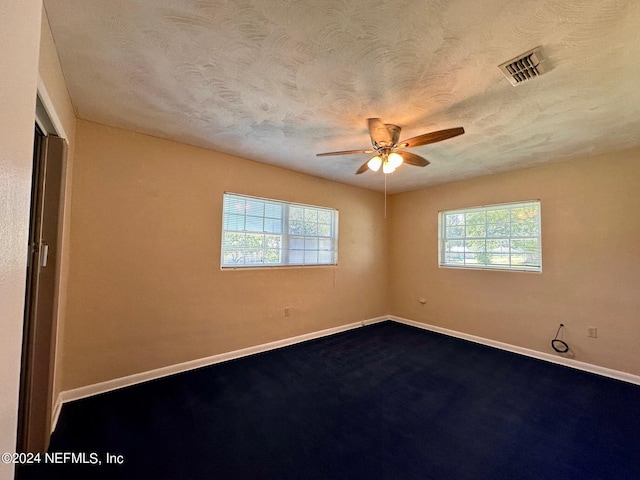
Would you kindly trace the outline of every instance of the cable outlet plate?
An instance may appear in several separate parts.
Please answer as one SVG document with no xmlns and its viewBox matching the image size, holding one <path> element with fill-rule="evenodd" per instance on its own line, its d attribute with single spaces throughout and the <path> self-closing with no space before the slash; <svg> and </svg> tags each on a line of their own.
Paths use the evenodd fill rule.
<svg viewBox="0 0 640 480">
<path fill-rule="evenodd" d="M 597 338 L 597 329 L 598 328 L 589 326 L 588 328 L 587 326 L 587 336 L 593 338 Z"/>
</svg>

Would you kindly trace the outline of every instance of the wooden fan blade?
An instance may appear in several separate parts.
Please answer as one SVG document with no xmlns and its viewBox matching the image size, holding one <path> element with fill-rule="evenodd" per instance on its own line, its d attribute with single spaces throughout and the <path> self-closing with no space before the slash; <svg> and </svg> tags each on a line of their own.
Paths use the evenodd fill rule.
<svg viewBox="0 0 640 480">
<path fill-rule="evenodd" d="M 375 151 L 370 149 L 366 150 L 362 149 L 364 150 L 358 150 L 340 151 L 334 152 L 320 153 L 315 155 L 318 156 L 326 156 L 341 155 L 358 154 L 365 153 L 369 154 L 370 153 L 375 153 L 373 152 Z"/>
<path fill-rule="evenodd" d="M 369 160 L 368 160 L 357 170 L 356 175 L 361 174 L 368 170 L 368 164 Z"/>
<path fill-rule="evenodd" d="M 399 151 L 398 153 L 403 157 L 404 163 L 415 166 L 424 167 L 430 164 L 429 161 L 422 157 L 409 152 Z"/>
<path fill-rule="evenodd" d="M 448 129 L 423 134 L 403 141 L 398 144 L 398 148 L 409 148 L 434 143 L 439 142 L 465 133 L 463 126 L 454 128 Z"/>
</svg>

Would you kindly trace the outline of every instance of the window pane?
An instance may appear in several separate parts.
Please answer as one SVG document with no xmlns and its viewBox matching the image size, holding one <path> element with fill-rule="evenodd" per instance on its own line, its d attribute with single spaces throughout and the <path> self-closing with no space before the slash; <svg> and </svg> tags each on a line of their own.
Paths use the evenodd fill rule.
<svg viewBox="0 0 640 480">
<path fill-rule="evenodd" d="M 241 233 L 233 233 L 225 232 L 223 243 L 226 248 L 237 248 L 244 247 L 245 243 L 245 234 Z"/>
<path fill-rule="evenodd" d="M 329 251 L 319 251 L 318 254 L 318 263 L 327 264 L 331 264 L 333 261 L 333 252 Z"/>
<path fill-rule="evenodd" d="M 249 215 L 264 217 L 264 207 L 265 206 L 264 202 L 260 201 L 250 200 L 246 200 L 246 214 Z"/>
<path fill-rule="evenodd" d="M 263 262 L 263 251 L 256 249 L 248 249 L 245 251 L 244 264 L 259 264 Z"/>
<path fill-rule="evenodd" d="M 315 223 L 309 223 L 305 222 L 304 225 L 304 235 L 315 236 L 319 235 L 318 234 L 317 224 Z"/>
<path fill-rule="evenodd" d="M 463 226 L 457 226 L 453 227 L 447 227 L 446 230 L 446 238 L 464 238 L 465 234 L 465 227 Z"/>
<path fill-rule="evenodd" d="M 223 254 L 224 264 L 229 265 L 238 265 L 243 264 L 244 255 L 242 250 L 236 250 L 234 251 L 224 251 Z"/>
<path fill-rule="evenodd" d="M 264 232 L 264 218 L 262 217 L 246 216 L 246 230 L 254 232 Z"/>
<path fill-rule="evenodd" d="M 464 253 L 446 253 L 445 255 L 446 263 L 449 264 L 453 264 L 464 265 Z"/>
<path fill-rule="evenodd" d="M 474 212 L 470 213 L 466 214 L 465 222 L 467 225 L 484 224 L 486 220 L 485 216 L 486 218 L 485 212 Z"/>
<path fill-rule="evenodd" d="M 511 234 L 510 233 L 510 225 L 507 219 L 507 223 L 500 223 L 488 224 L 486 233 L 488 237 L 499 237 Z"/>
<path fill-rule="evenodd" d="M 472 240 L 470 241 L 466 241 L 465 244 L 465 252 L 480 252 L 484 251 L 485 247 L 485 241 L 483 240 Z"/>
<path fill-rule="evenodd" d="M 318 221 L 319 223 L 330 224 L 332 221 L 332 216 L 330 211 L 326 210 L 319 210 L 318 213 Z"/>
<path fill-rule="evenodd" d="M 265 232 L 274 233 L 282 233 L 282 220 L 280 219 L 266 218 L 264 220 L 264 230 Z"/>
<path fill-rule="evenodd" d="M 333 250 L 334 242 L 332 239 L 320 239 L 318 242 L 318 249 L 321 250 Z"/>
<path fill-rule="evenodd" d="M 508 239 L 493 239 L 486 241 L 486 248 L 488 252 L 493 253 L 509 253 L 510 246 Z"/>
<path fill-rule="evenodd" d="M 223 257 L 225 263 L 234 265 L 243 263 L 244 259 L 244 255 L 245 235 L 240 233 L 225 233 L 223 239 Z"/>
<path fill-rule="evenodd" d="M 300 207 L 289 206 L 289 218 L 290 220 L 294 220 L 303 221 L 304 217 L 303 212 L 304 212 L 304 208 Z"/>
<path fill-rule="evenodd" d="M 245 238 L 247 248 L 259 248 L 263 246 L 264 235 L 258 234 L 247 234 Z"/>
<path fill-rule="evenodd" d="M 233 230 L 240 231 L 244 230 L 244 216 L 233 214 L 229 214 L 224 216 L 224 230 Z"/>
<path fill-rule="evenodd" d="M 264 239 L 265 245 L 265 247 L 272 249 L 277 249 L 281 248 L 281 241 L 282 237 L 281 236 L 273 235 L 265 235 Z"/>
<path fill-rule="evenodd" d="M 487 207 L 476 207 L 465 210 L 440 213 L 439 229 L 441 250 L 439 256 L 440 266 L 461 266 L 473 268 L 493 268 L 541 271 L 540 203 L 536 201 Z"/>
<path fill-rule="evenodd" d="M 457 240 L 449 240 L 451 241 L 446 241 L 444 246 L 445 250 L 445 255 L 446 263 L 464 264 L 465 255 L 464 248 L 464 242 Z"/>
<path fill-rule="evenodd" d="M 327 237 L 331 235 L 331 226 L 328 224 L 319 224 L 317 227 L 317 232 L 318 236 L 322 236 Z"/>
<path fill-rule="evenodd" d="M 282 218 L 282 210 L 283 210 L 282 206 L 277 204 L 272 203 L 269 203 L 265 204 L 265 217 L 280 219 Z"/>
<path fill-rule="evenodd" d="M 538 231 L 538 224 L 535 222 L 525 221 L 523 222 L 517 222 L 512 224 L 512 236 L 532 236 L 537 235 Z"/>
<path fill-rule="evenodd" d="M 464 225 L 465 221 L 465 217 L 464 214 L 457 213 L 455 214 L 448 214 L 444 217 L 446 217 L 446 225 L 449 226 L 455 226 Z"/>
<path fill-rule="evenodd" d="M 291 249 L 302 250 L 304 249 L 304 238 L 302 237 L 295 237 L 291 236 L 289 241 L 289 245 Z"/>
<path fill-rule="evenodd" d="M 521 222 L 529 220 L 534 220 L 538 217 L 539 213 L 539 206 L 534 204 L 526 204 L 512 209 L 512 221 L 516 222 L 520 221 Z"/>
<path fill-rule="evenodd" d="M 300 235 L 304 234 L 304 224 L 302 221 L 298 221 L 290 220 L 289 227 L 289 233 L 291 234 Z"/>
<path fill-rule="evenodd" d="M 289 203 L 225 193 L 223 204 L 223 236 L 221 248 L 221 267 L 319 264 L 335 264 L 337 257 L 337 211 L 330 209 Z"/>
<path fill-rule="evenodd" d="M 510 222 L 510 210 L 505 208 L 506 209 L 495 209 L 487 210 L 486 215 L 488 225 L 489 224 L 502 224 Z"/>
<path fill-rule="evenodd" d="M 317 223 L 318 221 L 318 214 L 317 210 L 313 209 L 306 208 L 304 212 L 304 221 L 308 223 Z"/>
<path fill-rule="evenodd" d="M 466 237 L 484 237 L 485 235 L 485 224 L 483 223 L 481 224 L 475 224 L 467 225 L 465 231 Z"/>
<path fill-rule="evenodd" d="M 280 264 L 281 262 L 281 250 L 277 249 L 269 249 L 265 250 L 265 258 L 264 256 L 265 263 L 274 264 Z"/>
<path fill-rule="evenodd" d="M 305 250 L 318 250 L 318 239 L 314 238 L 305 238 L 304 245 Z"/>
<path fill-rule="evenodd" d="M 446 251 L 451 252 L 464 252 L 464 243 L 463 241 L 453 240 L 449 240 L 445 242 L 445 247 Z"/>
<path fill-rule="evenodd" d="M 305 251 L 304 254 L 304 263 L 307 264 L 314 264 L 318 262 L 318 252 L 316 251 Z"/>
<path fill-rule="evenodd" d="M 492 265 L 503 265 L 508 266 L 509 264 L 509 254 L 497 254 L 493 253 L 488 256 L 488 263 Z"/>
<path fill-rule="evenodd" d="M 245 200 L 242 198 L 227 196 L 226 195 L 224 204 L 225 208 L 224 209 L 225 213 L 229 213 L 240 214 L 245 215 Z"/>
<path fill-rule="evenodd" d="M 303 264 L 304 260 L 304 251 L 302 250 L 293 250 L 289 252 L 289 263 L 294 264 L 299 264 L 297 265 Z"/>
</svg>

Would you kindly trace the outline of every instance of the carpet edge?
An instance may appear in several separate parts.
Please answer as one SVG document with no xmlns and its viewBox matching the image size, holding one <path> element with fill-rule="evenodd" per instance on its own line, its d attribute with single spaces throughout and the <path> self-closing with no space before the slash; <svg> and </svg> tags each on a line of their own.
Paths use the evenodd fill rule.
<svg viewBox="0 0 640 480">
<path fill-rule="evenodd" d="M 242 357 L 264 352 L 318 338 L 389 320 L 389 316 L 385 315 L 351 323 L 258 345 L 163 367 L 76 388 L 60 392 L 55 403 L 52 422 L 51 433 L 55 431 L 61 410 L 65 403 L 85 398 L 153 380 Z"/>
<path fill-rule="evenodd" d="M 65 403 L 100 394 L 152 380 L 243 357 L 287 346 L 388 320 L 484 345 L 599 375 L 634 384 L 640 385 L 640 376 L 584 362 L 558 357 L 551 354 L 509 344 L 392 315 L 385 315 L 377 317 L 318 331 L 287 338 L 263 344 L 164 367 L 77 388 L 60 392 L 54 406 L 51 433 L 55 430 L 61 410 Z"/>
<path fill-rule="evenodd" d="M 551 354 L 473 335 L 428 324 L 392 315 L 389 315 L 389 319 L 395 322 L 411 326 L 465 340 L 522 355 L 580 370 L 633 384 L 640 385 L 640 376 L 625 372 L 571 359 L 559 357 Z"/>
</svg>

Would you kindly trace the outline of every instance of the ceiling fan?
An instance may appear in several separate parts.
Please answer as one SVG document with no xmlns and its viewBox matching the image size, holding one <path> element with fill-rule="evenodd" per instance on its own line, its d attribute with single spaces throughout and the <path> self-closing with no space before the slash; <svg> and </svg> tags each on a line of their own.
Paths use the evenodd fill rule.
<svg viewBox="0 0 640 480">
<path fill-rule="evenodd" d="M 382 165 L 383 174 L 393 173 L 402 163 L 422 167 L 429 165 L 429 161 L 422 157 L 401 149 L 409 148 L 439 142 L 465 133 L 463 128 L 459 127 L 427 133 L 399 142 L 400 127 L 393 124 L 384 124 L 380 118 L 368 118 L 368 126 L 373 149 L 365 149 L 320 153 L 316 156 L 327 156 L 365 153 L 369 154 L 373 153 L 377 154 L 366 162 L 357 170 L 356 174 L 364 173 L 367 169 L 378 171 Z"/>
</svg>

